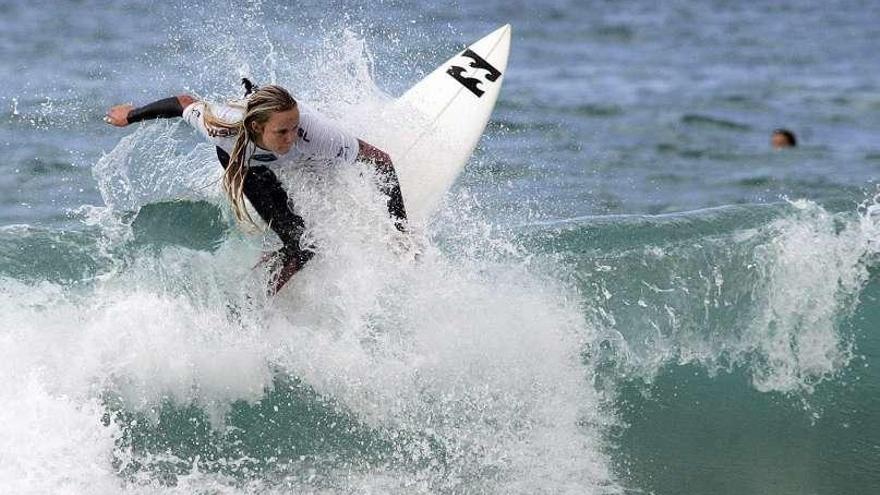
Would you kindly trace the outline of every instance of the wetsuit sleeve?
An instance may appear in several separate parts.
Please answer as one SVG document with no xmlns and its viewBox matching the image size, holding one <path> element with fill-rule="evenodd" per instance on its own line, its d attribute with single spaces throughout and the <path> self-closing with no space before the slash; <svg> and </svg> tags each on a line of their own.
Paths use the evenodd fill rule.
<svg viewBox="0 0 880 495">
<path fill-rule="evenodd" d="M 128 113 L 127 120 L 129 124 L 153 119 L 166 118 L 181 117 L 184 110 L 177 97 L 169 97 L 146 105 L 141 107 L 135 108 Z"/>
<path fill-rule="evenodd" d="M 394 219 L 396 228 L 401 231 L 405 231 L 405 227 L 407 216 L 398 177 L 391 158 L 388 154 L 381 150 L 362 140 L 358 140 L 359 148 L 357 159 L 373 164 L 380 177 L 381 183 L 381 189 L 389 198 L 388 205 L 388 211 Z"/>
<path fill-rule="evenodd" d="M 394 219 L 396 228 L 401 231 L 405 231 L 407 216 L 402 194 L 397 175 L 393 167 L 389 164 L 386 170 L 377 166 L 384 179 L 383 192 L 388 195 L 389 199 L 387 207 L 390 214 Z"/>
</svg>

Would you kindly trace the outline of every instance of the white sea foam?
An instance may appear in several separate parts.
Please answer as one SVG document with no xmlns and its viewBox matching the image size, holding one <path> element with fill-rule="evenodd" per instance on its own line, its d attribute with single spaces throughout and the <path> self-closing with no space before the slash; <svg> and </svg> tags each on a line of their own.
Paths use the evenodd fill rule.
<svg viewBox="0 0 880 495">
<path fill-rule="evenodd" d="M 416 229 L 414 247 L 394 229 L 370 175 L 353 168 L 321 177 L 291 172 L 291 194 L 309 227 L 305 238 L 320 247 L 318 254 L 276 299 L 264 299 L 265 273 L 250 269 L 272 237 L 235 232 L 212 254 L 175 247 L 133 250 L 126 214 L 147 204 L 174 198 L 220 200 L 218 190 L 209 188 L 220 172 L 208 147 L 187 148 L 176 124 L 148 123 L 133 132 L 97 163 L 94 173 L 108 207 L 83 210 L 87 223 L 105 233 L 98 255 L 122 257 L 112 270 L 84 285 L 24 284 L 11 278 L 0 281 L 0 310 L 5 316 L 0 374 L 4 402 L 44 408 L 46 413 L 23 419 L 7 406 L 9 420 L 0 424 L 0 459 L 19 457 L 17 464 L 5 464 L 0 486 L 18 488 L 46 472 L 45 490 L 73 493 L 194 493 L 269 493 L 285 483 L 297 491 L 421 493 L 452 491 L 587 493 L 616 491 L 603 445 L 601 404 L 578 352 L 590 337 L 575 290 L 510 246 L 464 206 L 450 214 L 470 234 L 444 239 L 455 256 L 437 247 L 436 231 Z M 169 486 L 147 469 L 124 479 L 115 473 L 134 459 L 146 462 L 164 460 L 165 452 L 130 453 L 119 432 L 134 425 L 103 423 L 107 400 L 156 421 L 163 404 L 193 405 L 206 412 L 214 429 L 222 432 L 233 402 L 261 400 L 278 374 L 294 377 L 390 439 L 394 463 L 355 469 L 342 458 L 338 472 L 316 476 L 304 463 L 276 479 L 244 482 L 194 467 Z M 363 41 L 350 33 L 317 47 L 314 67 L 326 86 L 301 85 L 303 95 L 318 95 L 317 105 L 351 129 L 365 125 L 388 98 L 372 84 L 369 56 Z M 279 79 L 303 67 L 278 62 L 284 50 L 268 36 L 262 45 L 273 47 L 263 65 L 238 68 L 269 74 Z M 214 44 L 206 59 L 244 60 L 253 46 Z M 374 128 L 368 138 L 393 139 Z"/>
<path fill-rule="evenodd" d="M 864 217 L 842 224 L 824 209 L 808 201 L 793 202 L 798 212 L 791 218 L 781 219 L 769 227 L 779 233 L 757 256 L 768 282 L 765 287 L 766 296 L 760 312 L 749 327 L 745 341 L 750 342 L 747 350 L 758 351 L 761 362 L 755 367 L 754 382 L 759 390 L 795 391 L 801 389 L 809 391 L 817 381 L 830 377 L 843 369 L 853 357 L 849 338 L 838 329 L 839 322 L 850 312 L 861 288 L 868 279 L 866 256 L 872 255 L 871 244 L 876 242 L 876 227 Z"/>
<path fill-rule="evenodd" d="M 362 473 L 343 490 L 373 486 L 405 493 L 411 487 L 391 482 L 422 483 L 428 492 L 461 486 L 484 486 L 491 491 L 523 493 L 550 486 L 557 492 L 585 491 L 612 478 L 601 450 L 601 431 L 595 428 L 598 402 L 577 355 L 585 327 L 572 290 L 517 260 L 449 259 L 425 239 L 421 262 L 403 261 L 387 247 L 396 232 L 385 219 L 373 188 L 355 173 L 338 179 L 337 185 L 349 182 L 347 193 L 328 198 L 321 189 L 303 187 L 305 216 L 318 213 L 325 219 L 308 234 L 323 250 L 270 305 L 248 309 L 247 299 L 239 294 L 241 280 L 249 280 L 243 291 L 259 294 L 263 276 L 248 267 L 259 255 L 258 246 L 234 238 L 214 254 L 168 247 L 158 255 L 143 253 L 118 272 L 85 289 L 49 285 L 29 286 L 4 280 L 2 307 L 10 322 L 4 330 L 2 377 L 8 402 L 58 404 L 59 412 L 29 421 L 51 421 L 55 428 L 73 429 L 72 438 L 101 438 L 82 449 L 73 439 L 67 449 L 110 483 L 115 483 L 109 460 L 115 455 L 116 428 L 101 426 L 101 398 L 107 391 L 120 398 L 127 409 L 153 416 L 164 401 L 198 405 L 222 430 L 225 414 L 235 400 L 256 401 L 272 386 L 272 374 L 281 369 L 350 410 L 358 419 L 382 430 L 425 436 L 443 447 L 445 468 L 413 475 L 379 471 Z M 37 448 L 28 452 L 34 456 L 4 478 L 15 486 L 32 473 L 31 463 L 51 471 L 74 469 Z M 25 442 L 40 442 L 46 430 L 40 425 L 11 421 L 1 428 L 18 431 L 4 455 L 21 450 Z M 399 458 L 438 462 L 422 440 L 399 443 Z M 222 476 L 193 472 L 183 487 L 225 486 Z M 243 304 L 241 318 L 229 318 L 228 305 Z M 92 476 L 84 470 L 73 473 L 72 478 Z"/>
</svg>

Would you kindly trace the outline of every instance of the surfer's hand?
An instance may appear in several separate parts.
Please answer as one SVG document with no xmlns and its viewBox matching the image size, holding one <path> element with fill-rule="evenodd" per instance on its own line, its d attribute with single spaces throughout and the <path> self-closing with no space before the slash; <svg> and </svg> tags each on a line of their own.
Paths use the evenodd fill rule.
<svg viewBox="0 0 880 495">
<path fill-rule="evenodd" d="M 134 106 L 130 104 L 121 104 L 113 106 L 109 109 L 104 119 L 105 122 L 111 125 L 119 127 L 124 127 L 128 125 L 128 116 L 131 110 L 133 110 Z"/>
</svg>

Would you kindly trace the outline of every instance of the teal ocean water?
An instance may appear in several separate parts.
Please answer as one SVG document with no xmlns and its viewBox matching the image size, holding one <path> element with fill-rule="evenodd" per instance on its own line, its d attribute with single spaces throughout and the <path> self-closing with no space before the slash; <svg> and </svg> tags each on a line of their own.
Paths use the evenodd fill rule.
<svg viewBox="0 0 880 495">
<path fill-rule="evenodd" d="M 0 130 L 0 493 L 141 494 L 371 493 L 802 494 L 874 493 L 880 491 L 880 196 L 880 59 L 880 5 L 856 1 L 810 2 L 789 6 L 771 2 L 426 2 L 108 2 L 0 2 Z M 501 97 L 485 137 L 439 213 L 418 234 L 424 253 L 416 263 L 394 251 L 395 236 L 373 187 L 356 173 L 295 177 L 294 194 L 321 252 L 279 297 L 264 297 L 266 273 L 252 268 L 275 241 L 270 235 L 236 226 L 223 196 L 214 152 L 178 121 L 153 122 L 116 130 L 100 122 L 109 104 L 141 103 L 185 91 L 216 100 L 240 95 L 240 76 L 279 83 L 368 140 L 382 129 L 381 108 L 460 48 L 505 23 L 513 25 L 512 52 Z M 801 140 L 796 149 L 773 151 L 768 140 L 777 127 L 791 128 Z"/>
</svg>

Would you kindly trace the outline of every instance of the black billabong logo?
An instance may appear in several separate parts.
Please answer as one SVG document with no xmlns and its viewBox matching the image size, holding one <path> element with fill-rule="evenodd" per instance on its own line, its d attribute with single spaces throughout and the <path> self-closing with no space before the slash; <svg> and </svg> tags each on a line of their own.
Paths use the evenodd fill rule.
<svg viewBox="0 0 880 495">
<path fill-rule="evenodd" d="M 468 68 L 486 71 L 485 80 L 491 82 L 496 82 L 502 73 L 488 62 L 470 49 L 466 49 L 460 56 L 473 60 L 468 64 Z M 453 65 L 446 72 L 479 98 L 486 92 L 478 86 L 485 81 L 477 77 L 471 77 L 463 74 L 469 69 Z"/>
</svg>

